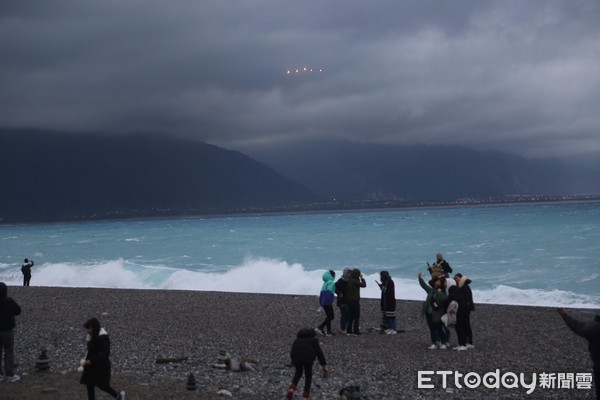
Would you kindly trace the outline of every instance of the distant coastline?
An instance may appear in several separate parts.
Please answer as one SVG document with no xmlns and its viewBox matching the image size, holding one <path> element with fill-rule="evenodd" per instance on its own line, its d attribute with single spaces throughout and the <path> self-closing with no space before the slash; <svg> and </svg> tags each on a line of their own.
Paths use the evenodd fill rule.
<svg viewBox="0 0 600 400">
<path fill-rule="evenodd" d="M 84 214 L 61 218 L 33 219 L 5 219 L 0 216 L 0 224 L 48 223 L 57 222 L 82 222 L 108 220 L 133 219 L 201 218 L 227 216 L 240 216 L 273 215 L 289 213 L 319 213 L 365 211 L 376 211 L 402 209 L 496 205 L 525 204 L 541 204 L 586 202 L 600 202 L 600 195 L 557 195 L 553 196 L 531 195 L 511 195 L 500 198 L 464 198 L 452 200 L 435 201 L 373 200 L 360 200 L 334 201 L 305 204 L 298 204 L 276 207 L 265 207 L 209 209 L 191 209 L 183 210 L 172 208 L 165 208 L 117 210 L 109 212 Z"/>
</svg>

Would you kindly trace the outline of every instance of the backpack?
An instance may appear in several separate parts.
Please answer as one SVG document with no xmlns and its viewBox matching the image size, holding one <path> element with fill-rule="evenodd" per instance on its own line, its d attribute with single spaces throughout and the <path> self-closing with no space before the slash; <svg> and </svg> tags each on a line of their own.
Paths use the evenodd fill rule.
<svg viewBox="0 0 600 400">
<path fill-rule="evenodd" d="M 320 292 L 320 305 L 323 307 L 327 306 L 331 306 L 333 303 L 334 297 L 334 293 L 328 290 L 325 290 Z"/>
</svg>

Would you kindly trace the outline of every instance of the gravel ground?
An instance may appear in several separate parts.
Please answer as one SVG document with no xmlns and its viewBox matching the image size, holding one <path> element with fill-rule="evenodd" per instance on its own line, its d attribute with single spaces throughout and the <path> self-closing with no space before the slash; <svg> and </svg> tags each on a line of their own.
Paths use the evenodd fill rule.
<svg viewBox="0 0 600 400">
<path fill-rule="evenodd" d="M 315 327 L 325 317 L 318 309 L 318 296 L 271 295 L 210 292 L 33 287 L 9 287 L 9 293 L 22 307 L 15 332 L 17 372 L 23 378 L 17 383 L 0 382 L 0 399 L 85 399 L 85 388 L 79 384 L 78 362 L 85 354 L 85 332 L 81 325 L 90 317 L 97 317 L 110 334 L 112 348 L 113 388 L 126 390 L 128 399 L 222 399 L 227 397 L 216 393 L 222 389 L 229 391 L 234 399 L 283 399 L 293 373 L 289 365 L 289 351 L 297 331 L 303 327 Z M 382 335 L 375 331 L 380 321 L 379 301 L 370 299 L 362 299 L 361 336 L 355 337 L 339 335 L 338 309 L 334 323 L 336 337 L 319 337 L 332 374 L 326 379 L 316 372 L 311 399 L 339 399 L 339 390 L 350 385 L 360 385 L 362 399 L 473 399 L 506 398 L 558 399 L 593 398 L 594 389 L 536 389 L 528 396 L 525 388 L 500 389 L 456 387 L 452 381 L 443 389 L 441 375 L 434 375 L 432 389 L 417 388 L 418 370 L 476 372 L 481 376 L 489 372 L 524 374 L 529 384 L 533 373 L 591 373 L 591 364 L 586 341 L 572 334 L 553 309 L 538 307 L 478 305 L 472 319 L 476 348 L 466 351 L 430 350 L 426 323 L 420 314 L 420 302 L 398 300 L 398 326 L 407 332 L 396 335 Z M 254 359 L 257 371 L 234 372 L 213 368 L 220 350 L 227 350 L 233 357 Z M 50 372 L 38 372 L 33 368 L 43 347 L 52 361 Z M 187 391 L 185 385 L 188 373 L 193 373 L 197 382 L 196 391 Z M 157 358 L 188 357 L 186 361 L 157 365 Z M 573 309 L 571 314 L 580 319 L 592 319 L 593 312 Z M 98 399 L 109 399 L 105 394 L 97 394 Z M 450 342 L 457 342 L 455 333 Z"/>
</svg>

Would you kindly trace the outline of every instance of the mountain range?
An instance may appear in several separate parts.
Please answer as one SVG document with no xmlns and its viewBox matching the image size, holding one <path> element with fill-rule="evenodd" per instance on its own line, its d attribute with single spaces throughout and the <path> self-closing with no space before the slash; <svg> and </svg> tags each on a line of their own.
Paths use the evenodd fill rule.
<svg viewBox="0 0 600 400">
<path fill-rule="evenodd" d="M 138 215 L 143 216 L 227 212 L 292 206 L 298 203 L 317 201 L 318 197 L 308 189 L 285 178 L 270 168 L 240 153 L 197 141 L 178 139 L 163 135 L 147 134 L 116 136 L 29 131 L 0 131 L 0 217 L 6 221 L 19 220 L 27 221 Z"/>
<path fill-rule="evenodd" d="M 342 200 L 378 200 L 439 201 L 466 198 L 500 198 L 504 196 L 525 195 L 547 196 L 596 194 L 600 193 L 600 154 L 566 160 L 556 158 L 530 159 L 494 151 L 480 151 L 458 146 L 395 145 L 351 142 L 340 140 L 320 140 L 251 149 L 245 151 L 254 158 L 269 165 L 287 177 L 312 189 L 324 198 Z"/>
<path fill-rule="evenodd" d="M 46 131 L 5 129 L 0 131 L 0 217 L 5 221 L 35 221 L 140 216 L 183 215 L 214 213 L 309 209 L 340 202 L 401 201 L 409 202 L 450 200 L 465 198 L 497 198 L 514 195 L 575 195 L 600 193 L 600 167 L 592 156 L 580 163 L 556 159 L 529 160 L 518 156 L 451 146 L 400 146 L 332 140 L 309 141 L 244 150 L 249 155 L 197 141 L 158 134 L 107 135 L 97 134 L 73 134 Z"/>
</svg>

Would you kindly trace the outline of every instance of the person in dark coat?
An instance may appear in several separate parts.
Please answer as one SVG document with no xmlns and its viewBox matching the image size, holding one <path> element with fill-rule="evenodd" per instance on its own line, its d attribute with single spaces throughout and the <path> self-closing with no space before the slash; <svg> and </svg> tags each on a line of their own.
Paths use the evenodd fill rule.
<svg viewBox="0 0 600 400">
<path fill-rule="evenodd" d="M 600 315 L 596 315 L 594 321 L 585 322 L 581 322 L 568 315 L 564 309 L 558 307 L 557 311 L 571 330 L 576 334 L 588 340 L 588 347 L 592 359 L 594 376 L 593 379 L 596 391 L 596 398 L 600 400 Z"/>
<path fill-rule="evenodd" d="M 427 268 L 431 275 L 431 280 L 429 281 L 429 285 L 432 286 L 434 285 L 434 281 L 442 277 L 448 279 L 449 275 L 453 270 L 449 264 L 444 258 L 442 253 L 436 253 L 436 261 L 431 266 L 427 262 L 428 268 Z"/>
<path fill-rule="evenodd" d="M 25 258 L 21 268 L 21 271 L 23 275 L 23 286 L 30 286 L 31 274 L 31 269 L 34 265 L 34 264 L 33 260 L 29 260 Z"/>
<path fill-rule="evenodd" d="M 81 363 L 83 368 L 80 383 L 87 385 L 88 400 L 95 400 L 95 386 L 108 393 L 113 397 L 119 400 L 125 400 L 125 391 L 117 393 L 110 385 L 111 374 L 110 351 L 110 342 L 108 334 L 104 328 L 101 328 L 100 323 L 95 317 L 85 322 L 84 327 L 87 331 L 87 352 L 86 357 Z"/>
<path fill-rule="evenodd" d="M 347 325 L 347 335 L 352 336 L 359 335 L 360 305 L 360 289 L 366 287 L 366 282 L 363 275 L 359 269 L 353 269 L 350 274 L 350 278 L 347 283 L 346 299 L 349 309 L 349 317 Z"/>
<path fill-rule="evenodd" d="M 466 336 L 466 348 L 471 349 L 475 347 L 473 343 L 473 335 L 470 320 L 470 316 L 471 312 L 475 311 L 475 306 L 474 304 L 472 291 L 470 287 L 471 279 L 468 278 L 459 273 L 457 273 L 454 278 L 456 284 L 460 290 L 464 299 L 465 303 L 464 311 L 466 311 L 466 315 L 461 315 L 464 328 L 464 332 Z"/>
<path fill-rule="evenodd" d="M 458 346 L 453 349 L 458 350 L 467 350 L 466 343 L 467 345 L 467 320 L 468 314 L 466 306 L 467 303 L 466 298 L 464 293 L 458 285 L 454 285 L 449 287 L 448 291 L 449 293 L 446 300 L 446 308 L 454 301 L 459 305 L 456 314 L 456 321 L 455 326 L 458 342 Z"/>
<path fill-rule="evenodd" d="M 337 297 L 336 302 L 337 305 L 340 309 L 340 325 L 341 333 L 344 334 L 346 333 L 348 319 L 349 317 L 349 308 L 346 299 L 347 283 L 350 278 L 351 268 L 344 268 L 342 276 L 335 284 L 335 293 Z"/>
<path fill-rule="evenodd" d="M 14 373 L 14 329 L 16 325 L 15 317 L 21 314 L 21 307 L 11 298 L 7 296 L 7 287 L 5 283 L 0 282 L 0 361 L 4 352 L 4 375 L 0 374 L 0 381 L 6 378 L 11 382 L 19 381 L 20 377 Z"/>
<path fill-rule="evenodd" d="M 295 373 L 285 399 L 293 400 L 294 392 L 297 387 L 299 381 L 304 373 L 305 377 L 305 382 L 303 394 L 303 399 L 306 400 L 310 398 L 310 391 L 312 380 L 312 370 L 315 359 L 318 359 L 323 371 L 324 377 L 328 376 L 328 370 L 326 366 L 326 360 L 321 348 L 314 329 L 304 328 L 297 333 L 297 337 L 292 346 L 290 355 L 292 363 L 295 368 Z"/>
<path fill-rule="evenodd" d="M 395 314 L 396 308 L 395 285 L 388 271 L 381 271 L 380 274 L 381 283 L 377 282 L 381 292 L 380 306 L 382 313 L 382 333 L 390 334 L 392 335 L 397 333 L 396 315 Z"/>
</svg>

